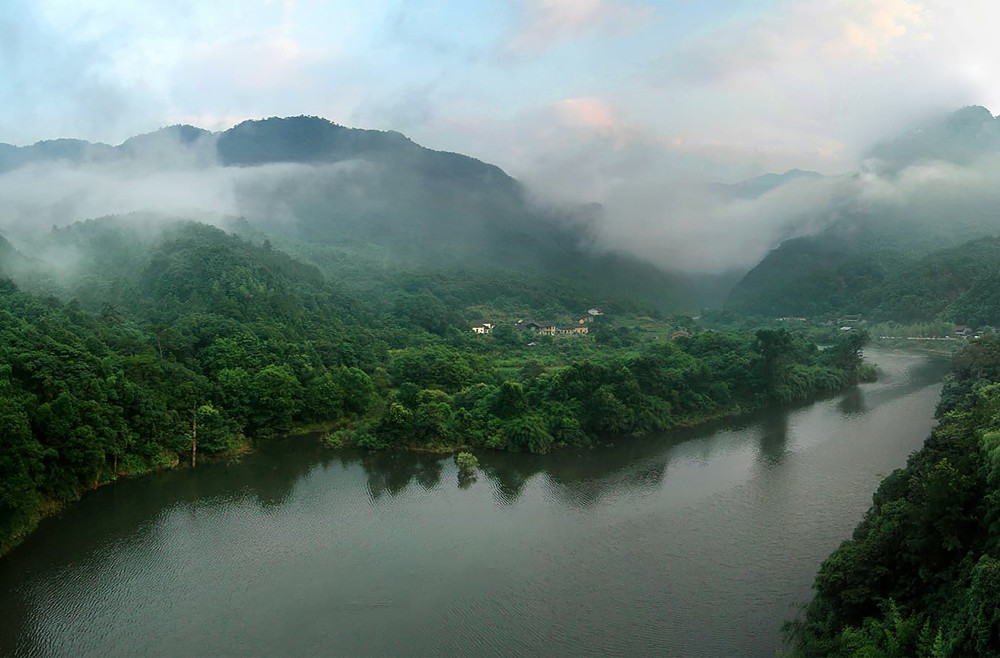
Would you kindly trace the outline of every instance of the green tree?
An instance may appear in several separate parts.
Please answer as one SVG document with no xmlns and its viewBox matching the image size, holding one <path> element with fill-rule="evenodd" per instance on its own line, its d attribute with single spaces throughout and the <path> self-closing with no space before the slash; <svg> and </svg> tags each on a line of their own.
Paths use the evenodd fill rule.
<svg viewBox="0 0 1000 658">
<path fill-rule="evenodd" d="M 301 404 L 302 387 L 290 368 L 284 365 L 271 365 L 264 368 L 253 377 L 254 400 L 252 404 L 252 425 L 258 431 L 269 433 L 285 431 L 291 427 L 292 421 Z"/>
</svg>

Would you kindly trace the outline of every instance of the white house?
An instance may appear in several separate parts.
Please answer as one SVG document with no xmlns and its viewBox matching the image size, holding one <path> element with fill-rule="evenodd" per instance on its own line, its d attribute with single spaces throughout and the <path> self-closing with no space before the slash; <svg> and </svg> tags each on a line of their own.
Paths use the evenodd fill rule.
<svg viewBox="0 0 1000 658">
<path fill-rule="evenodd" d="M 492 331 L 495 326 L 493 322 L 481 321 L 480 322 L 474 323 L 472 327 L 472 331 L 477 334 L 488 334 Z"/>
</svg>

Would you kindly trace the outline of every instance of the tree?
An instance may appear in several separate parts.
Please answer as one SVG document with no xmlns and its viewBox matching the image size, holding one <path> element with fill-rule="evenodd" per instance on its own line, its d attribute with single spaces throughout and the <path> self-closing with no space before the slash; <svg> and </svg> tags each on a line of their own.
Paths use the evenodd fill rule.
<svg viewBox="0 0 1000 658">
<path fill-rule="evenodd" d="M 863 349 L 870 339 L 868 332 L 863 330 L 852 330 L 839 337 L 835 346 L 828 351 L 830 355 L 830 363 L 848 373 L 853 377 L 859 370 L 863 362 Z"/>
<path fill-rule="evenodd" d="M 458 486 L 464 490 L 476 482 L 476 472 L 479 466 L 478 460 L 472 453 L 464 452 L 459 452 L 455 459 L 458 469 Z"/>
<path fill-rule="evenodd" d="M 343 411 L 348 414 L 362 414 L 368 411 L 375 399 L 375 386 L 371 378 L 363 371 L 355 367 L 342 367 L 339 372 L 339 382 L 342 394 Z"/>
<path fill-rule="evenodd" d="M 472 473 L 479 467 L 479 461 L 472 453 L 466 452 L 459 452 L 456 456 L 455 460 L 458 467 L 461 471 Z"/>
<path fill-rule="evenodd" d="M 252 406 L 252 421 L 255 428 L 266 433 L 285 431 L 291 426 L 292 419 L 300 407 L 302 388 L 297 378 L 287 366 L 270 365 L 258 372 L 253 379 L 253 389 L 255 396 Z"/>
<path fill-rule="evenodd" d="M 198 406 L 196 414 L 198 445 L 200 450 L 211 452 L 225 451 L 231 447 L 232 433 L 222 414 L 210 404 Z"/>
</svg>

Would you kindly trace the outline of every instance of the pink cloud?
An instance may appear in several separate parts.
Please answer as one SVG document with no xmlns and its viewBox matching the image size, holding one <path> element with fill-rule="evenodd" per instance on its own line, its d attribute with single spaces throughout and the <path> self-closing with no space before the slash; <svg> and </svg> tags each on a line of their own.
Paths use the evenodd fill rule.
<svg viewBox="0 0 1000 658">
<path fill-rule="evenodd" d="M 518 0 L 517 5 L 517 25 L 504 44 L 504 51 L 509 54 L 522 55 L 536 54 L 546 50 L 563 41 L 598 32 L 611 33 L 626 33 L 638 27 L 649 17 L 653 10 L 651 6 L 626 4 L 609 0 Z"/>
<path fill-rule="evenodd" d="M 615 128 L 620 125 L 608 104 L 597 98 L 573 98 L 561 101 L 555 104 L 554 109 L 557 117 L 565 124 L 572 127 L 607 129 Z"/>
</svg>

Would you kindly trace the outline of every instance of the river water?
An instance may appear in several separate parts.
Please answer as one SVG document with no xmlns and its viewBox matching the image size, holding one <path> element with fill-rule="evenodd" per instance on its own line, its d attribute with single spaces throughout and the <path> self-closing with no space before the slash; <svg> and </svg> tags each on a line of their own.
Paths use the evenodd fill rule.
<svg viewBox="0 0 1000 658">
<path fill-rule="evenodd" d="M 810 597 L 810 584 L 820 563 L 860 520 L 880 479 L 904 463 L 929 432 L 946 363 L 911 354 L 887 352 L 868 355 L 883 371 L 881 380 L 807 406 L 769 411 L 735 421 L 589 450 L 563 450 L 550 455 L 483 454 L 477 482 L 461 484 L 452 459 L 420 454 L 369 454 L 327 451 L 312 437 L 274 441 L 236 463 L 213 463 L 117 483 L 96 491 L 43 524 L 26 542 L 0 561 L 0 654 L 48 655 L 219 654 L 345 655 L 530 654 L 774 655 L 781 646 L 781 625 Z"/>
</svg>

